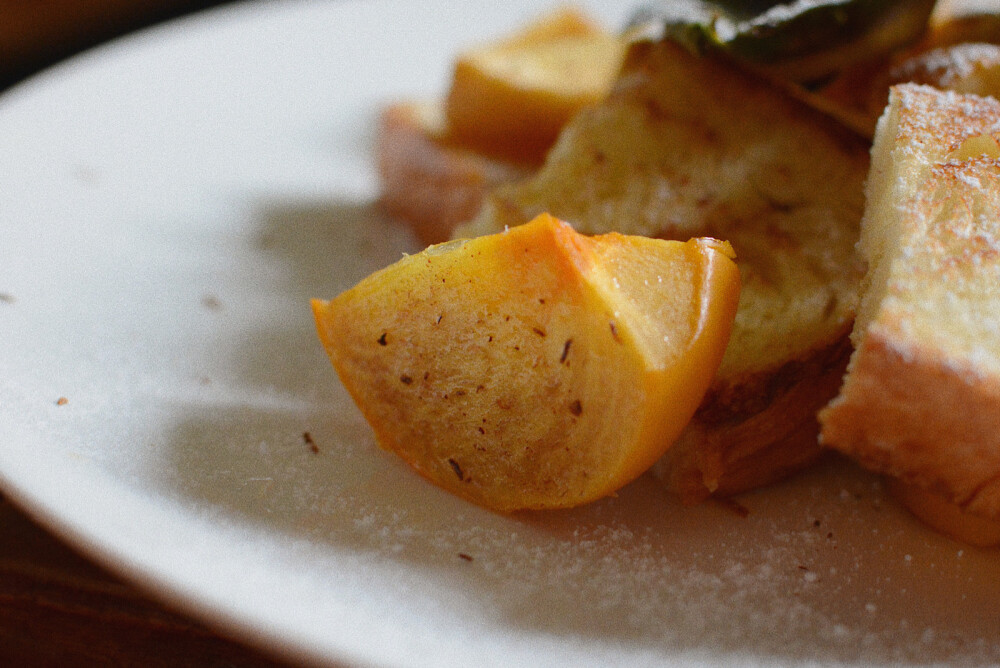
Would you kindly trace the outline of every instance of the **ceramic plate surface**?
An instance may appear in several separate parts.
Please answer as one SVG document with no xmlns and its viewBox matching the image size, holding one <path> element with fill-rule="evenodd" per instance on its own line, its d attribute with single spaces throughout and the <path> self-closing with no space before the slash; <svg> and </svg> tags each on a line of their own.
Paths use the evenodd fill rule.
<svg viewBox="0 0 1000 668">
<path fill-rule="evenodd" d="M 511 29 L 548 8 L 535 2 L 434 2 L 285 2 L 237 4 L 168 24 L 86 53 L 15 88 L 0 98 L 0 432 L 0 478 L 4 492 L 86 553 L 156 594 L 231 633 L 294 657 L 332 663 L 397 666 L 498 665 L 781 665 L 811 661 L 849 664 L 999 661 L 1000 556 L 962 546 L 924 530 L 891 502 L 877 480 L 835 460 L 787 483 L 739 499 L 748 514 L 715 502 L 684 509 L 644 477 L 612 498 L 575 511 L 498 516 L 437 491 L 378 447 L 338 381 L 315 336 L 308 299 L 331 296 L 416 247 L 405 231 L 377 214 L 371 154 L 375 116 L 386 100 L 442 95 L 455 52 Z M 589 8 L 610 25 L 622 24 L 632 5 L 592 1 Z"/>
</svg>

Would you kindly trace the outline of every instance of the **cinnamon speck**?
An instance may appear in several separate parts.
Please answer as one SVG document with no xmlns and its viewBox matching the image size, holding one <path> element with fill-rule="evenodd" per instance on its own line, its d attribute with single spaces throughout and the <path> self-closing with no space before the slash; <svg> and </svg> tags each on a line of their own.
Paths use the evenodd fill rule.
<svg viewBox="0 0 1000 668">
<path fill-rule="evenodd" d="M 474 560 L 472 556 L 466 553 L 459 553 L 458 556 L 462 560 L 470 562 Z"/>
<path fill-rule="evenodd" d="M 451 467 L 460 481 L 463 481 L 465 478 L 464 473 L 457 461 L 453 458 L 449 458 L 448 463 Z"/>
<path fill-rule="evenodd" d="M 377 339 L 377 343 L 382 346 L 386 346 L 387 344 L 387 332 L 383 332 L 379 338 Z"/>
<path fill-rule="evenodd" d="M 302 435 L 303 441 L 308 445 L 311 452 L 315 454 L 319 454 L 319 447 L 314 441 L 309 431 L 305 431 Z"/>
<path fill-rule="evenodd" d="M 614 321 L 611 321 L 609 324 L 612 337 L 616 343 L 620 343 L 622 342 Z"/>
<path fill-rule="evenodd" d="M 559 360 L 561 364 L 566 364 L 570 348 L 573 340 L 571 339 L 567 339 L 564 344 L 562 352 Z"/>
<path fill-rule="evenodd" d="M 222 304 L 220 300 L 216 296 L 209 294 L 202 296 L 201 302 L 204 307 L 211 310 L 219 310 L 222 308 Z"/>
<path fill-rule="evenodd" d="M 56 401 L 56 405 L 61 406 L 68 404 L 69 400 L 65 397 L 59 397 Z"/>
<path fill-rule="evenodd" d="M 582 414 L 583 410 L 581 402 L 577 399 L 572 402 L 569 407 L 570 412 L 575 416 L 579 416 Z"/>
<path fill-rule="evenodd" d="M 412 384 L 413 380 L 409 375 L 401 375 L 399 379 L 402 383 L 407 385 Z"/>
</svg>

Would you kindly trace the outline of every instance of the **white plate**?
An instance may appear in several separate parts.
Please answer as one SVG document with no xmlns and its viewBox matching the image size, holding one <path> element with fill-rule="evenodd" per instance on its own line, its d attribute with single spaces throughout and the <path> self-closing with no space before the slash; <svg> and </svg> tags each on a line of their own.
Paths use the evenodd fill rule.
<svg viewBox="0 0 1000 668">
<path fill-rule="evenodd" d="M 924 530 L 886 499 L 877 481 L 838 461 L 741 501 L 751 511 L 745 518 L 719 503 L 683 509 L 645 478 L 610 499 L 578 511 L 500 517 L 449 497 L 376 448 L 368 428 L 345 395 L 316 340 L 307 299 L 330 296 L 413 247 L 410 237 L 374 213 L 371 149 L 373 118 L 381 102 L 402 96 L 441 94 L 452 56 L 461 45 L 499 34 L 541 11 L 540 4 L 521 2 L 291 2 L 233 5 L 99 48 L 17 87 L 0 99 L 0 467 L 3 489 L 48 525 L 97 559 L 175 604 L 253 642 L 302 658 L 395 666 L 577 665 L 854 663 L 1000 660 L 996 603 L 1000 596 L 998 552 L 965 548 Z M 630 3 L 591 2 L 593 11 L 615 24 L 627 15 Z"/>
</svg>

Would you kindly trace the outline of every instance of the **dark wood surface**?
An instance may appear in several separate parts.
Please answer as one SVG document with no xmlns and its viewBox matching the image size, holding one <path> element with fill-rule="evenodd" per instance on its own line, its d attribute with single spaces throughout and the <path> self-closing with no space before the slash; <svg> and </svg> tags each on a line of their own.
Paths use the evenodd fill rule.
<svg viewBox="0 0 1000 668">
<path fill-rule="evenodd" d="M 258 667 L 287 665 L 274 657 L 223 636 L 195 620 L 167 608 L 86 559 L 30 519 L 7 500 L 0 500 L 0 666 L 201 666 Z"/>
<path fill-rule="evenodd" d="M 218 4 L 222 4 L 223 0 L 0 0 L 0 88 L 8 86 L 47 66 L 89 47 L 133 30 Z"/>
<path fill-rule="evenodd" d="M 32 520 L 9 500 L 0 496 L 0 666 L 141 666 L 145 668 L 164 666 L 204 666 L 209 667 L 280 666 L 288 665 L 248 645 L 228 639 L 200 622 L 166 607 L 85 558 Z M 0 0 L 0 91 L 35 72 L 92 45 L 148 25 L 217 4 L 220 0 Z"/>
</svg>

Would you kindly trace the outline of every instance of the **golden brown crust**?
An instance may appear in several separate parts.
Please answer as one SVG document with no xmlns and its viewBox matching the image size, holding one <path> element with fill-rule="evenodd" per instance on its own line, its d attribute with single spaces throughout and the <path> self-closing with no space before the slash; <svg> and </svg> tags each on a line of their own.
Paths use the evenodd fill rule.
<svg viewBox="0 0 1000 668">
<path fill-rule="evenodd" d="M 824 452 L 817 439 L 819 427 L 815 414 L 837 394 L 851 350 L 845 335 L 835 344 L 801 360 L 791 360 L 774 374 L 764 374 L 723 391 L 719 387 L 708 395 L 683 436 L 654 468 L 654 475 L 659 477 L 688 504 L 703 500 L 710 495 L 727 496 L 770 484 L 806 467 Z"/>
<path fill-rule="evenodd" d="M 840 396 L 821 415 L 824 442 L 836 445 L 837 449 L 858 459 L 864 466 L 940 494 L 968 512 L 989 517 L 1000 517 L 1000 382 L 995 378 L 978 378 L 970 373 L 960 374 L 934 350 L 904 351 L 875 329 L 866 335 L 855 357 Z"/>
<path fill-rule="evenodd" d="M 530 168 L 492 158 L 450 143 L 444 132 L 439 105 L 401 102 L 390 105 L 382 111 L 377 132 L 376 163 L 380 184 L 380 205 L 391 215 L 399 218 L 411 226 L 422 244 L 432 244 L 447 240 L 455 226 L 468 220 L 477 212 L 486 193 L 496 185 L 523 177 L 529 172 Z"/>
<path fill-rule="evenodd" d="M 921 149 L 930 152 L 929 157 L 932 162 L 941 162 L 946 155 L 959 147 L 964 140 L 973 135 L 995 131 L 999 122 L 997 101 L 971 95 L 962 95 L 950 92 L 943 92 L 927 86 L 912 84 L 903 84 L 895 87 L 901 109 L 906 110 L 901 118 L 895 144 L 914 143 L 921 145 Z"/>
</svg>

